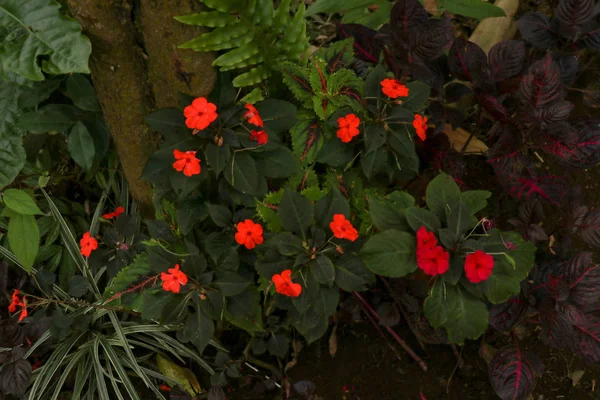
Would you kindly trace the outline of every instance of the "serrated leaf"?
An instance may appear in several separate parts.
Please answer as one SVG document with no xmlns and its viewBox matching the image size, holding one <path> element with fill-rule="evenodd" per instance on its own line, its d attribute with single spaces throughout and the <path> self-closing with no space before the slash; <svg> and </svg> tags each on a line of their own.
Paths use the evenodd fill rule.
<svg viewBox="0 0 600 400">
<path fill-rule="evenodd" d="M 142 253 L 135 256 L 133 263 L 123 268 L 113 279 L 105 291 L 105 296 L 115 294 L 125 290 L 140 279 L 143 276 L 151 272 L 151 269 L 147 253 Z"/>
</svg>

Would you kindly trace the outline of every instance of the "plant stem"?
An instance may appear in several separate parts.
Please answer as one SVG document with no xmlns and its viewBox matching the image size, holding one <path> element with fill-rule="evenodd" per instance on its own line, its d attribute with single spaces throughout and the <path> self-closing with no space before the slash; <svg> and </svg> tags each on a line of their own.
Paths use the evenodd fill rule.
<svg viewBox="0 0 600 400">
<path fill-rule="evenodd" d="M 386 329 L 392 336 L 403 348 L 409 355 L 419 366 L 425 373 L 428 369 L 426 364 L 412 349 L 391 327 L 385 326 Z M 360 294 L 356 292 L 352 292 L 355 297 L 359 300 L 367 311 L 370 312 L 373 317 L 379 321 L 380 317 L 374 309 L 370 305 Z"/>
<path fill-rule="evenodd" d="M 397 350 L 389 341 L 385 335 L 377 321 L 375 321 L 374 317 L 369 313 L 363 305 L 363 308 L 365 312 L 365 314 L 368 318 L 372 324 L 378 331 L 383 338 L 385 339 L 386 343 L 392 350 L 396 355 L 399 360 L 401 360 L 401 358 Z"/>
</svg>

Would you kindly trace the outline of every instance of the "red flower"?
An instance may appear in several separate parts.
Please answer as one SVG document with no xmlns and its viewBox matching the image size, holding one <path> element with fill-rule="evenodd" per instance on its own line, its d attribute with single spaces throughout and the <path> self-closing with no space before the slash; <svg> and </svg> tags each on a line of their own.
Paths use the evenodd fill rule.
<svg viewBox="0 0 600 400">
<path fill-rule="evenodd" d="M 430 276 L 435 276 L 447 272 L 449 265 L 449 253 L 440 246 L 436 246 L 432 248 L 427 248 L 417 249 L 417 264 L 419 268 L 423 270 L 424 273 Z"/>
<path fill-rule="evenodd" d="M 264 131 L 259 131 L 251 130 L 250 140 L 254 140 L 257 141 L 258 145 L 263 145 L 267 143 L 268 141 L 268 134 Z"/>
<path fill-rule="evenodd" d="M 24 320 L 28 315 L 28 312 L 26 307 L 27 305 L 27 301 L 25 297 L 24 296 L 20 305 L 22 306 L 22 308 L 21 313 L 18 320 L 20 322 Z"/>
<path fill-rule="evenodd" d="M 391 98 L 406 97 L 409 95 L 409 88 L 402 84 L 396 79 L 390 79 L 388 78 L 381 81 L 380 83 L 382 87 L 382 92 L 387 96 Z"/>
<path fill-rule="evenodd" d="M 332 221 L 329 226 L 333 233 L 336 238 L 345 239 L 352 241 L 355 241 L 359 236 L 358 232 L 346 218 L 343 214 L 335 214 Z"/>
<path fill-rule="evenodd" d="M 259 114 L 257 109 L 251 104 L 246 104 L 245 107 L 248 111 L 244 114 L 244 118 L 246 118 L 250 124 L 260 127 L 264 127 L 264 123 Z"/>
<path fill-rule="evenodd" d="M 184 272 L 180 270 L 180 265 L 176 264 L 174 268 L 168 269 L 168 273 L 163 272 L 161 273 L 162 287 L 165 291 L 170 291 L 174 293 L 180 293 L 180 285 L 186 285 L 188 281 L 188 278 Z"/>
<path fill-rule="evenodd" d="M 292 283 L 291 278 L 292 271 L 288 269 L 289 270 L 285 270 L 280 274 L 276 274 L 272 276 L 272 282 L 275 284 L 276 292 L 286 296 L 293 297 L 297 297 L 301 294 L 302 290 L 302 286 L 297 283 Z"/>
<path fill-rule="evenodd" d="M 464 267 L 467 279 L 473 283 L 478 283 L 487 280 L 491 276 L 494 265 L 494 260 L 492 256 L 480 250 L 476 250 L 475 252 L 466 256 Z"/>
<path fill-rule="evenodd" d="M 425 141 L 426 137 L 426 131 L 428 127 L 427 122 L 427 117 L 423 117 L 419 114 L 415 114 L 413 123 L 413 127 L 416 129 L 416 132 L 419 137 L 422 141 Z"/>
<path fill-rule="evenodd" d="M 353 137 L 357 136 L 359 133 L 358 127 L 360 123 L 360 119 L 356 115 L 351 113 L 343 117 L 337 119 L 338 126 L 337 137 L 341 139 L 342 142 L 347 143 L 351 141 Z"/>
<path fill-rule="evenodd" d="M 194 100 L 190 106 L 185 107 L 184 112 L 186 126 L 191 129 L 200 130 L 200 131 L 206 129 L 217 117 L 216 109 L 217 109 L 216 105 L 209 102 L 203 96 Z"/>
<path fill-rule="evenodd" d="M 160 385 L 159 389 L 162 391 L 169 392 L 173 389 L 167 385 L 165 384 L 161 384 L 163 385 Z"/>
<path fill-rule="evenodd" d="M 121 206 L 120 206 L 116 208 L 114 212 L 109 213 L 105 214 L 102 216 L 104 219 L 108 219 L 115 218 L 119 216 L 125 211 L 123 207 Z"/>
<path fill-rule="evenodd" d="M 240 245 L 244 245 L 248 249 L 253 249 L 257 245 L 262 244 L 264 240 L 263 235 L 263 228 L 260 224 L 254 223 L 251 219 L 246 219 L 246 220 L 237 224 L 237 233 L 235 234 L 235 238 L 236 242 Z"/>
<path fill-rule="evenodd" d="M 21 305 L 21 303 L 19 297 L 19 293 L 20 293 L 18 289 L 15 289 L 12 295 L 12 301 L 8 308 L 9 312 L 12 313 L 16 312 L 17 306 Z"/>
<path fill-rule="evenodd" d="M 89 231 L 87 231 L 80 240 L 80 253 L 86 257 L 90 256 L 92 252 L 98 248 L 98 244 L 97 240 L 93 237 L 91 235 Z"/>
<path fill-rule="evenodd" d="M 177 161 L 173 162 L 173 168 L 178 171 L 183 171 L 184 175 L 190 177 L 201 173 L 200 159 L 196 158 L 196 151 L 189 151 L 183 152 L 176 149 L 173 152 L 174 157 Z"/>
<path fill-rule="evenodd" d="M 435 236 L 434 232 L 427 232 L 426 227 L 422 225 L 416 233 L 417 245 L 417 251 L 424 249 L 431 249 L 437 245 L 437 240 Z"/>
</svg>

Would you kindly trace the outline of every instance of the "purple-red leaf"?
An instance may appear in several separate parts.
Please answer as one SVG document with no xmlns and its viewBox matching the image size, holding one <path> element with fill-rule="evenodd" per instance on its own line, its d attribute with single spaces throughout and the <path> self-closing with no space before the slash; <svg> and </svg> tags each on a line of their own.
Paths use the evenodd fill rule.
<svg viewBox="0 0 600 400">
<path fill-rule="evenodd" d="M 410 30 L 427 22 L 429 18 L 429 15 L 423 6 L 419 2 L 418 0 L 399 0 L 393 6 L 390 17 L 390 25 L 396 30 L 406 33 Z"/>
<path fill-rule="evenodd" d="M 526 56 L 524 42 L 517 40 L 506 40 L 495 45 L 491 48 L 489 53 L 490 75 L 490 79 L 497 81 L 502 81 L 513 77 L 520 73 L 523 68 Z"/>
<path fill-rule="evenodd" d="M 472 93 L 472 90 L 467 86 L 461 83 L 456 82 L 452 82 L 445 86 L 444 91 L 445 99 L 448 103 L 452 103 L 457 102 L 464 96 Z"/>
<path fill-rule="evenodd" d="M 589 48 L 593 50 L 600 51 L 600 27 L 596 23 L 595 27 L 590 30 L 584 35 L 582 40 L 585 45 Z"/>
<path fill-rule="evenodd" d="M 584 241 L 589 245 L 597 247 L 600 247 L 600 210 L 595 210 L 588 213 L 578 226 L 581 231 L 581 234 Z"/>
<path fill-rule="evenodd" d="M 484 79 L 488 76 L 489 69 L 485 52 L 476 44 L 461 38 L 456 38 L 450 50 L 448 57 L 448 66 L 452 75 L 461 80 L 466 81 L 477 82 Z"/>
<path fill-rule="evenodd" d="M 440 56 L 451 43 L 454 36 L 454 31 L 449 19 L 444 20 L 433 20 L 429 21 L 420 29 L 410 31 L 408 41 L 410 49 L 410 56 L 415 59 L 425 61 L 432 60 Z"/>
<path fill-rule="evenodd" d="M 511 194 L 520 199 L 527 199 L 538 196 L 556 205 L 560 205 L 568 192 L 569 187 L 569 183 L 565 178 L 557 176 L 546 175 L 546 176 L 526 178 L 521 178 L 518 183 L 511 188 Z"/>
<path fill-rule="evenodd" d="M 513 129 L 507 125 L 502 125 L 503 130 L 495 144 L 491 147 L 488 153 L 489 158 L 488 162 L 493 168 L 501 184 L 508 187 L 518 184 L 523 174 L 524 168 L 529 166 L 530 162 L 528 158 L 521 153 L 522 139 L 521 133 Z"/>
<path fill-rule="evenodd" d="M 570 294 L 569 299 L 581 308 L 595 304 L 600 296 L 600 266 L 592 264 L 591 253 L 587 252 L 579 252 L 568 264 L 565 271 L 564 280 L 569 283 Z"/>
<path fill-rule="evenodd" d="M 496 96 L 483 92 L 482 92 L 477 95 L 478 103 L 493 117 L 498 120 L 504 123 L 509 123 L 509 112 L 499 100 Z"/>
<path fill-rule="evenodd" d="M 559 66 L 560 71 L 562 80 L 564 85 L 568 86 L 574 83 L 580 68 L 578 57 L 574 55 L 568 54 L 562 54 L 556 55 L 555 53 L 555 60 Z"/>
<path fill-rule="evenodd" d="M 528 12 L 520 18 L 517 23 L 520 32 L 524 39 L 531 43 L 535 47 L 542 49 L 546 49 L 552 46 L 555 41 L 555 35 L 551 28 L 550 20 L 545 15 L 535 12 Z"/>
<path fill-rule="evenodd" d="M 574 104 L 568 101 L 564 100 L 560 100 L 551 104 L 547 107 L 541 108 L 536 109 L 535 113 L 537 118 L 541 122 L 550 123 L 562 121 L 568 119 L 569 116 L 574 107 Z"/>
<path fill-rule="evenodd" d="M 576 348 L 579 354 L 585 358 L 589 362 L 596 363 L 600 362 L 600 319 L 592 319 L 582 326 L 575 326 L 576 338 Z"/>
<path fill-rule="evenodd" d="M 523 351 L 519 348 L 515 346 L 508 346 L 498 351 L 490 363 L 489 370 L 490 379 L 493 389 L 500 398 L 504 400 L 526 400 L 531 394 L 536 384 L 537 376 L 542 374 L 543 370 L 543 366 L 540 360 L 535 354 Z"/>
<path fill-rule="evenodd" d="M 382 45 L 379 40 L 375 40 L 376 31 L 374 30 L 359 24 L 338 24 L 337 28 L 338 36 L 341 38 L 345 38 L 354 37 L 354 53 L 357 58 L 370 63 L 377 63 L 382 49 Z"/>
<path fill-rule="evenodd" d="M 582 168 L 588 168 L 600 163 L 600 119 L 587 120 L 579 121 L 574 124 L 574 130 L 576 133 L 576 143 L 570 143 L 570 149 L 567 161 L 576 166 Z"/>
<path fill-rule="evenodd" d="M 535 110 L 546 107 L 555 102 L 563 98 L 563 87 L 559 67 L 548 52 L 544 58 L 533 63 L 529 69 L 527 74 L 523 77 L 519 90 L 519 95 L 523 103 L 530 106 Z"/>
<path fill-rule="evenodd" d="M 511 330 L 516 323 L 517 324 L 527 309 L 528 305 L 521 296 L 516 297 L 512 297 L 504 303 L 493 305 L 489 311 L 489 324 L 495 329 L 502 332 L 507 332 Z"/>
<path fill-rule="evenodd" d="M 559 0 L 558 6 L 555 10 L 554 14 L 557 19 L 567 27 L 575 27 L 581 25 L 590 19 L 594 14 L 594 0 Z"/>
</svg>

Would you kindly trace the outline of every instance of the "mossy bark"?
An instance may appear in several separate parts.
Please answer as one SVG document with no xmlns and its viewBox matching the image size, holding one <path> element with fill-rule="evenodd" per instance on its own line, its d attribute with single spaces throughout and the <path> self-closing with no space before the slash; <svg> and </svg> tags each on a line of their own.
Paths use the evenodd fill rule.
<svg viewBox="0 0 600 400">
<path fill-rule="evenodd" d="M 161 138 L 142 119 L 156 108 L 179 106 L 178 91 L 195 96 L 205 96 L 212 90 L 216 76 L 212 66 L 212 55 L 176 49 L 178 45 L 200 33 L 198 28 L 185 26 L 174 20 L 173 16 L 198 12 L 199 7 L 191 0 L 68 0 L 69 11 L 81 24 L 92 43 L 92 55 L 90 61 L 93 82 L 132 194 L 145 216 L 153 215 L 151 187 L 139 177 L 149 157 L 157 148 Z"/>
</svg>

